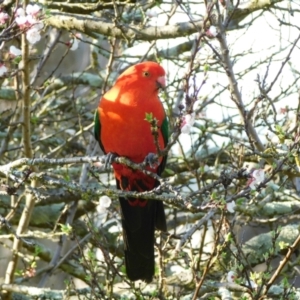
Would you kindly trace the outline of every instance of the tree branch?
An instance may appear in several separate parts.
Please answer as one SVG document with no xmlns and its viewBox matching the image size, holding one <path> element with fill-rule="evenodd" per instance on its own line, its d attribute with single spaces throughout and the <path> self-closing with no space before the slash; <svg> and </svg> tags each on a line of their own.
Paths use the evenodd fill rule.
<svg viewBox="0 0 300 300">
<path fill-rule="evenodd" d="M 163 39 L 168 39 L 187 36 L 201 31 L 203 21 L 201 20 L 189 22 L 183 22 L 172 25 L 156 26 L 152 26 L 145 28 L 140 28 L 140 26 L 130 26 L 126 24 L 118 24 L 118 28 L 114 22 L 107 22 L 102 19 L 88 16 L 83 16 L 79 14 L 71 14 L 55 12 L 52 12 L 52 16 L 44 21 L 46 24 L 57 28 L 62 28 L 68 30 L 74 30 L 79 31 L 88 35 L 92 35 L 96 33 L 127 40 L 132 40 L 134 39 L 148 41 Z M 232 21 L 240 22 L 243 19 L 250 14 L 258 10 L 271 8 L 276 3 L 284 1 L 282 0 L 275 0 L 271 1 L 263 0 L 259 1 L 249 1 L 243 5 L 243 7 L 235 10 L 231 18 Z M 236 26 L 232 26 L 228 28 L 231 30 Z M 86 13 L 83 9 L 80 13 Z"/>
</svg>

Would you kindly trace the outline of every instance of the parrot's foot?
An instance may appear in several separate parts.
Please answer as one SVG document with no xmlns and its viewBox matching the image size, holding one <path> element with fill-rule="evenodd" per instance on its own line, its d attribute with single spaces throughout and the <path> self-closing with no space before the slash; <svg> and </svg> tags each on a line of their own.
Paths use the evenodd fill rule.
<svg viewBox="0 0 300 300">
<path fill-rule="evenodd" d="M 104 166 L 106 170 L 113 162 L 114 162 L 115 158 L 119 157 L 119 155 L 115 153 L 111 152 L 109 152 L 105 157 L 105 164 Z"/>
<path fill-rule="evenodd" d="M 144 161 L 145 166 L 146 165 L 150 165 L 149 166 L 154 169 L 155 167 L 159 165 L 159 161 L 157 155 L 154 153 L 149 153 L 146 157 Z"/>
</svg>

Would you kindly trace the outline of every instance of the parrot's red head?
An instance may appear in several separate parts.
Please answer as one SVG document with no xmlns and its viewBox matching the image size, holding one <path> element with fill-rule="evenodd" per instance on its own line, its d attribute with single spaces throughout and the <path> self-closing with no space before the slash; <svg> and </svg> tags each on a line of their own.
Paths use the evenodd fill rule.
<svg viewBox="0 0 300 300">
<path fill-rule="evenodd" d="M 139 88 L 145 88 L 145 90 L 156 90 L 159 88 L 164 88 L 166 84 L 165 77 L 165 71 L 158 63 L 147 61 L 148 62 L 143 62 L 132 66 L 127 69 L 121 74 L 117 80 L 116 84 L 129 85 L 138 83 Z"/>
</svg>

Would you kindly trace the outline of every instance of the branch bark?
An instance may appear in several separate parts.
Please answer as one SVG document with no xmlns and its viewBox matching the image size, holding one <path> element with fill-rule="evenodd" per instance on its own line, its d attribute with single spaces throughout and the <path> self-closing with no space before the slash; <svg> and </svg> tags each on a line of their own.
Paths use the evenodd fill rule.
<svg viewBox="0 0 300 300">
<path fill-rule="evenodd" d="M 29 59 L 29 47 L 28 42 L 26 38 L 26 34 L 24 32 L 22 35 L 22 58 L 24 66 L 22 73 L 22 83 L 23 105 L 23 130 L 22 134 L 24 150 L 25 157 L 32 158 L 33 156 L 32 152 L 31 137 L 31 128 L 30 121 L 31 113 L 30 90 L 30 73 L 28 61 Z M 31 217 L 35 202 L 35 198 L 30 194 L 26 194 L 25 206 L 22 213 L 18 226 L 17 231 L 17 235 L 23 233 L 27 230 Z M 22 246 L 22 240 L 15 237 L 13 242 L 12 257 L 8 264 L 5 277 L 5 283 L 9 284 L 13 282 L 16 268 L 18 261 L 19 256 L 18 253 Z M 31 187 L 35 188 L 36 184 L 36 179 L 31 182 Z M 6 294 L 4 299 L 11 299 L 12 294 Z M 24 0 L 24 9 L 29 4 L 28 0 Z"/>
<path fill-rule="evenodd" d="M 95 33 L 127 40 L 131 40 L 135 39 L 147 41 L 176 38 L 190 35 L 201 31 L 203 21 L 201 20 L 190 22 L 183 22 L 172 25 L 156 26 L 152 26 L 144 28 L 140 28 L 140 26 L 133 26 L 125 24 L 118 24 L 111 22 L 104 21 L 103 19 L 77 14 L 71 14 L 56 12 L 52 12 L 52 16 L 44 21 L 46 24 L 57 28 L 62 28 L 68 30 L 76 30 L 91 36 Z M 237 23 L 244 19 L 245 17 L 254 12 L 263 9 L 269 9 L 277 3 L 284 0 L 275 0 L 271 1 L 267 0 L 261 0 L 259 1 L 249 1 L 242 6 L 244 7 L 236 9 L 233 13 L 231 20 Z M 229 29 L 234 29 L 235 26 L 230 26 Z M 86 13 L 83 10 L 82 13 Z"/>
</svg>

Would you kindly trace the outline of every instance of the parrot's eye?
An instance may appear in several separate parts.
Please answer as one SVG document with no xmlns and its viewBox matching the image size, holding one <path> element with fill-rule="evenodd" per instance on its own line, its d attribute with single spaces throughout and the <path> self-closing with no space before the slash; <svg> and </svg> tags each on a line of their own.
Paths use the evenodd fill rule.
<svg viewBox="0 0 300 300">
<path fill-rule="evenodd" d="M 143 72 L 143 74 L 144 77 L 149 77 L 150 75 L 151 74 L 147 71 Z"/>
</svg>

